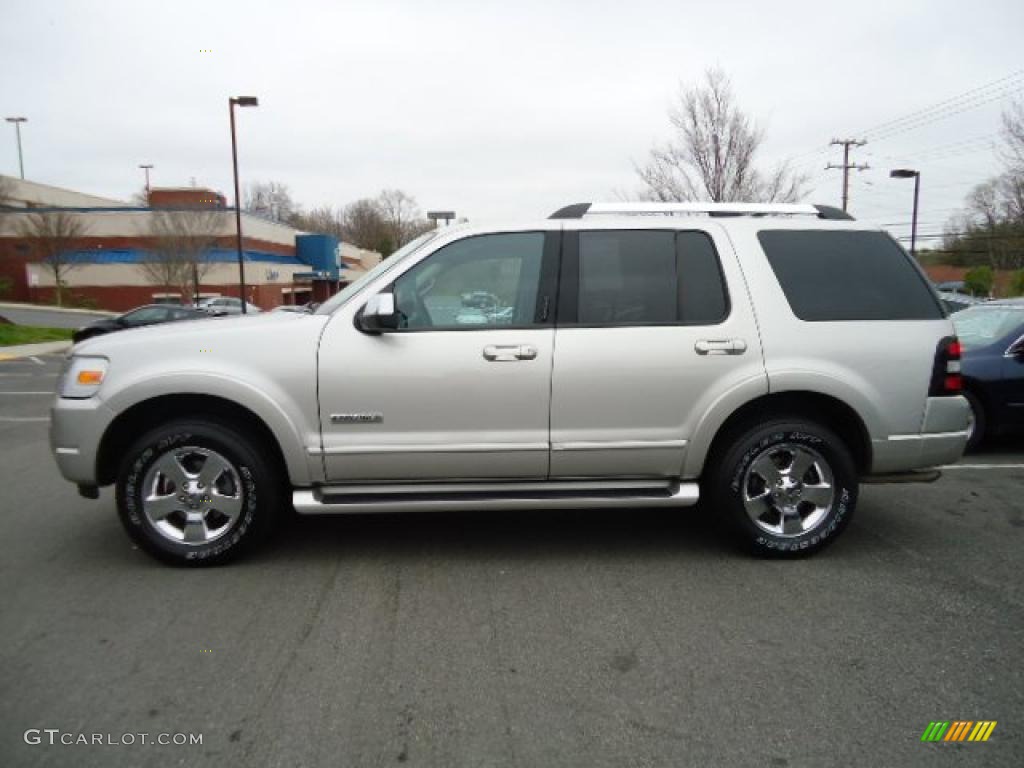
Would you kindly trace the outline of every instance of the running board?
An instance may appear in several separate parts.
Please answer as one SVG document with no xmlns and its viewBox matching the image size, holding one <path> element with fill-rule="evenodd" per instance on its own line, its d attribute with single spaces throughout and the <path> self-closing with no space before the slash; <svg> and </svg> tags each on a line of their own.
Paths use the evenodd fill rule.
<svg viewBox="0 0 1024 768">
<path fill-rule="evenodd" d="M 698 483 L 625 483 L 551 482 L 547 483 L 508 483 L 432 486 L 428 485 L 352 486 L 321 487 L 293 490 L 293 506 L 299 514 L 332 514 L 377 513 L 464 510 L 578 509 L 645 507 L 686 507 L 695 505 L 700 497 Z"/>
</svg>

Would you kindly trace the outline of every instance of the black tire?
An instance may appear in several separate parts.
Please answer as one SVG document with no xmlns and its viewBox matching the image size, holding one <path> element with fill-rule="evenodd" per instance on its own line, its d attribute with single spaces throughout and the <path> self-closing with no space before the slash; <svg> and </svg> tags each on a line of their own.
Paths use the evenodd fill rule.
<svg viewBox="0 0 1024 768">
<path fill-rule="evenodd" d="M 844 442 L 832 431 L 812 421 L 797 417 L 775 419 L 735 430 L 709 467 L 711 500 L 715 514 L 725 523 L 736 540 L 742 547 L 758 555 L 772 557 L 800 557 L 819 551 L 835 540 L 848 524 L 855 510 L 858 494 L 858 475 L 849 450 Z M 772 489 L 751 466 L 765 457 L 773 463 L 796 454 L 817 457 L 811 467 L 800 476 L 789 508 L 794 511 L 788 519 L 809 525 L 806 530 L 785 535 L 764 529 L 771 525 L 784 525 L 785 519 L 769 495 L 762 504 L 765 510 L 759 522 L 754 521 L 744 504 L 744 491 L 753 497 Z M 822 484 L 826 479 L 818 476 L 819 471 L 831 473 L 832 500 L 830 504 L 818 507 L 807 501 L 799 501 L 804 484 Z M 787 490 L 777 489 L 783 495 Z M 806 518 L 800 517 L 809 510 Z"/>
<path fill-rule="evenodd" d="M 169 564 L 191 566 L 219 565 L 240 556 L 267 536 L 282 506 L 283 488 L 276 467 L 269 462 L 257 441 L 233 425 L 206 418 L 175 420 L 151 430 L 132 445 L 123 458 L 116 483 L 116 498 L 119 517 L 132 540 L 149 554 Z M 221 523 L 214 539 L 198 543 L 173 540 L 148 517 L 143 506 L 143 493 L 148 475 L 156 462 L 167 457 L 176 448 L 179 465 L 208 450 L 231 466 L 216 481 L 226 483 L 239 508 L 233 520 L 216 510 L 216 497 L 204 495 L 193 512 L 204 516 L 201 529 L 208 532 L 211 522 Z M 172 531 L 179 521 L 183 532 L 187 505 L 181 504 L 182 510 L 170 513 L 163 524 L 164 531 Z M 175 489 L 169 496 L 179 498 Z"/>
<path fill-rule="evenodd" d="M 978 397 L 970 391 L 965 390 L 963 393 L 969 404 L 974 425 L 968 440 L 965 451 L 972 452 L 978 449 L 981 445 L 985 438 L 987 429 L 987 417 L 984 407 Z"/>
</svg>

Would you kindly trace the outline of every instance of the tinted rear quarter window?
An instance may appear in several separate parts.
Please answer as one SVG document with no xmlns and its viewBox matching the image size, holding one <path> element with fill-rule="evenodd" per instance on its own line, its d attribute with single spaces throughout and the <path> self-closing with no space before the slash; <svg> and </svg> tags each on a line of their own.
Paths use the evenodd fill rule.
<svg viewBox="0 0 1024 768">
<path fill-rule="evenodd" d="M 945 316 L 931 289 L 908 255 L 885 233 L 872 231 L 812 230 L 764 230 L 758 233 L 759 241 L 795 315 L 805 321 L 883 320 L 928 320 Z"/>
</svg>

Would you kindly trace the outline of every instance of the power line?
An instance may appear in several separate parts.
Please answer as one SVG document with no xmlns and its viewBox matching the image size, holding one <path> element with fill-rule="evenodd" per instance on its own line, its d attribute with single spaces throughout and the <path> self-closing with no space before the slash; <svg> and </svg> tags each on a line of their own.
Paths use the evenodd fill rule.
<svg viewBox="0 0 1024 768">
<path fill-rule="evenodd" d="M 901 116 L 876 125 L 861 131 L 861 135 L 879 134 L 876 138 L 880 138 L 884 134 L 901 129 L 905 124 L 931 117 L 938 113 L 962 106 L 965 102 L 989 97 L 993 89 L 1000 91 L 1008 87 L 1017 88 L 1024 86 L 1024 69 L 1019 69 L 999 79 L 971 89 L 933 104 L 923 107 Z"/>
<path fill-rule="evenodd" d="M 996 132 L 959 140 L 922 149 L 916 150 L 901 157 L 915 157 L 949 150 L 954 151 L 969 146 L 976 146 L 980 144 L 990 145 L 1001 136 Z"/>
<path fill-rule="evenodd" d="M 872 140 L 877 141 L 888 139 L 892 137 L 968 111 L 972 110 L 1017 94 L 1024 92 L 1024 80 L 1013 88 L 1006 89 L 981 99 L 970 101 L 949 109 L 938 112 L 933 115 L 922 118 L 916 121 L 899 126 L 878 135 L 872 136 Z"/>
</svg>

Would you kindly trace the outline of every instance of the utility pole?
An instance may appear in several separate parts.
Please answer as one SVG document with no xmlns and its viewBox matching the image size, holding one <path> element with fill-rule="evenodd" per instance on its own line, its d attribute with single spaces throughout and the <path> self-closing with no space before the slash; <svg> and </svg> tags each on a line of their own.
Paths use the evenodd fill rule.
<svg viewBox="0 0 1024 768">
<path fill-rule="evenodd" d="M 849 158 L 851 146 L 859 147 L 867 144 L 866 140 L 846 139 L 833 139 L 829 144 L 843 146 L 843 163 L 840 165 L 830 163 L 825 166 L 826 170 L 831 169 L 842 169 L 843 173 L 842 192 L 842 209 L 844 212 L 848 210 L 849 190 L 849 172 L 851 169 L 861 171 L 869 169 L 869 165 L 865 163 L 859 165 L 850 163 Z"/>
</svg>

